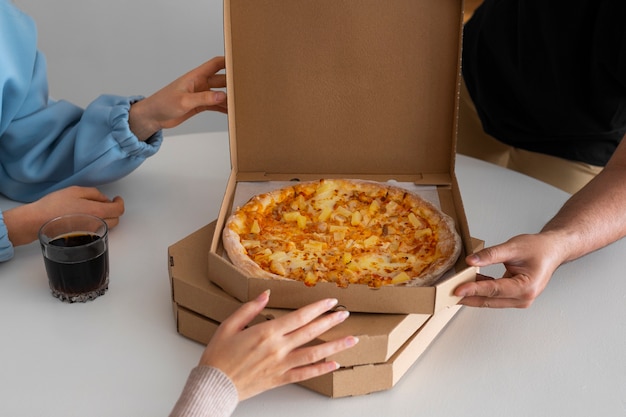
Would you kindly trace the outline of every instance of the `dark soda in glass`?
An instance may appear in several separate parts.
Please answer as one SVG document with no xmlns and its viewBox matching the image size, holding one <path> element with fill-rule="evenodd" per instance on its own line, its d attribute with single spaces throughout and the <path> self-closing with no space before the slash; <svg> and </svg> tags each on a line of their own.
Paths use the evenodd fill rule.
<svg viewBox="0 0 626 417">
<path fill-rule="evenodd" d="M 75 233 L 57 237 L 49 241 L 44 256 L 44 261 L 49 280 L 50 287 L 54 296 L 63 300 L 71 302 L 78 301 L 85 301 L 96 298 L 108 290 L 108 255 L 107 240 L 95 234 L 85 233 Z"/>
</svg>

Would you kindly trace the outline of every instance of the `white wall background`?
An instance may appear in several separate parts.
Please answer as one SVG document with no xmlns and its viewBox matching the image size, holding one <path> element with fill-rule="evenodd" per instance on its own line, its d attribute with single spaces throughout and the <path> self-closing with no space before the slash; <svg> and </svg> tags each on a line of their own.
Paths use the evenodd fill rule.
<svg viewBox="0 0 626 417">
<path fill-rule="evenodd" d="M 206 60 L 218 55 L 223 55 L 223 11 L 222 0 L 13 0 L 16 5 L 31 16 L 37 24 L 39 32 L 39 47 L 47 56 L 51 96 L 58 99 L 62 98 L 84 107 L 100 94 L 149 95 Z M 171 134 L 227 130 L 226 115 L 204 112 L 177 128 L 169 130 L 165 134 Z"/>
</svg>

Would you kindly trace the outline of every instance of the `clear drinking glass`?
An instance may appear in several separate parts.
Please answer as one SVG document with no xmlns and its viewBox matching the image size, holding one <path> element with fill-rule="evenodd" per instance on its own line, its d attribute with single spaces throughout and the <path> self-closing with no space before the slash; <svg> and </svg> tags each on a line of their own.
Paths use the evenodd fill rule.
<svg viewBox="0 0 626 417">
<path fill-rule="evenodd" d="M 84 214 L 69 214 L 52 219 L 43 225 L 38 233 L 51 291 L 54 296 L 65 302 L 85 302 L 96 298 L 107 292 L 109 281 L 108 226 L 104 220 L 95 216 Z"/>
</svg>

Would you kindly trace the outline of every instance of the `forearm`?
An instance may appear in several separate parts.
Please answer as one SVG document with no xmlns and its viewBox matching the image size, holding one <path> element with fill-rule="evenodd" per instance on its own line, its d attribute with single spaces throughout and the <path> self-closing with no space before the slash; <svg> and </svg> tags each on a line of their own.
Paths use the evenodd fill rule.
<svg viewBox="0 0 626 417">
<path fill-rule="evenodd" d="M 626 163 L 624 155 L 624 147 L 620 146 L 614 157 L 604 170 L 586 186 L 568 200 L 554 218 L 546 224 L 541 232 L 558 237 L 553 241 L 560 245 L 562 263 L 573 260 L 592 252 L 626 236 Z"/>
</svg>

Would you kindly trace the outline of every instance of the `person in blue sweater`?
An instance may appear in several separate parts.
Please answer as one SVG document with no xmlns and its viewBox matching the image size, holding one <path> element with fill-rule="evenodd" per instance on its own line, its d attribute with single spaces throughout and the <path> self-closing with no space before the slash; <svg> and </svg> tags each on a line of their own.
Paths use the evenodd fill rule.
<svg viewBox="0 0 626 417">
<path fill-rule="evenodd" d="M 14 6 L 10 0 L 0 0 L 0 193 L 9 198 L 26 204 L 0 213 L 0 262 L 10 260 L 14 254 L 14 247 L 36 241 L 38 228 L 48 219 L 71 212 L 87 212 L 104 218 L 111 228 L 117 224 L 124 210 L 124 203 L 121 197 L 110 198 L 102 194 L 95 186 L 116 180 L 127 175 L 158 150 L 163 139 L 162 129 L 175 127 L 194 115 L 205 110 L 226 112 L 226 94 L 218 89 L 225 87 L 225 74 L 219 73 L 225 66 L 223 57 L 216 57 L 187 73 L 149 97 L 101 95 L 84 109 L 62 100 L 52 100 L 48 95 L 47 69 L 45 57 L 37 48 L 37 29 L 32 19 Z"/>
<path fill-rule="evenodd" d="M 87 212 L 104 218 L 110 226 L 115 226 L 124 210 L 124 201 L 119 197 L 110 199 L 93 186 L 126 176 L 158 150 L 163 139 L 161 129 L 174 127 L 201 111 L 210 110 L 226 112 L 226 96 L 224 92 L 211 90 L 225 87 L 225 76 L 219 73 L 224 67 L 224 57 L 216 57 L 184 75 L 149 97 L 123 97 L 104 95 L 98 98 L 84 110 L 68 102 L 51 100 L 48 96 L 45 58 L 36 48 L 36 28 L 32 20 L 7 0 L 0 0 L 0 142 L 0 194 L 27 204 L 0 213 L 0 261 L 12 259 L 14 246 L 29 243 L 37 239 L 38 228 L 48 219 L 70 212 Z M 230 415 L 238 402 L 274 387 L 315 377 L 336 370 L 339 366 L 336 362 L 319 360 L 356 345 L 358 338 L 347 336 L 313 346 L 307 346 L 308 342 L 348 318 L 346 310 L 325 314 L 336 305 L 337 300 L 324 299 L 275 320 L 247 328 L 248 323 L 267 305 L 270 296 L 268 290 L 246 304 L 225 321 L 207 347 L 198 364 L 192 371 L 170 416 L 175 417 L 194 415 Z"/>
</svg>

